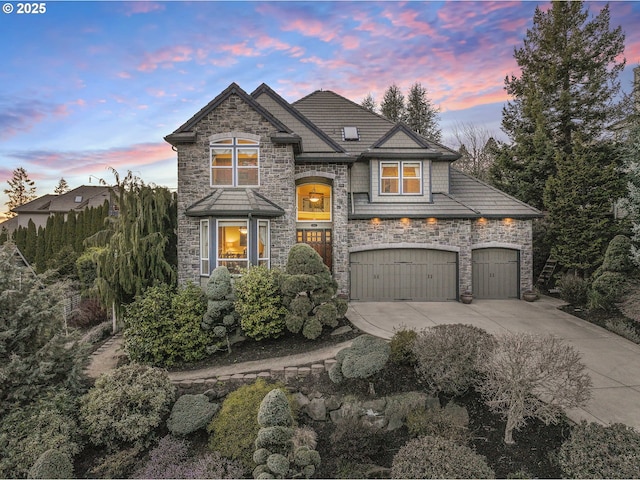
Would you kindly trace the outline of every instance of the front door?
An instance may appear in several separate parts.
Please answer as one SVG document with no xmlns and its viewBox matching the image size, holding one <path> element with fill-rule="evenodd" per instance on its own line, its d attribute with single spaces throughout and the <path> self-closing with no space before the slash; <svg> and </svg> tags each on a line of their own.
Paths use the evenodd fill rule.
<svg viewBox="0 0 640 480">
<path fill-rule="evenodd" d="M 305 243 L 311 246 L 322 258 L 326 266 L 332 271 L 332 254 L 331 233 L 331 229 L 297 229 L 297 243 Z"/>
</svg>

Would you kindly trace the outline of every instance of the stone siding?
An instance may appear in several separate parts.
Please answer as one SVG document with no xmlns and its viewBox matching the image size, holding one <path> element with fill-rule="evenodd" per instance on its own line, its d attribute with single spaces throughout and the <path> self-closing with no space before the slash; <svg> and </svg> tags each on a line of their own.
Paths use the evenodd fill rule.
<svg viewBox="0 0 640 480">
<path fill-rule="evenodd" d="M 473 290 L 472 279 L 472 250 L 478 248 L 510 248 L 520 250 L 520 288 L 521 292 L 532 287 L 532 233 L 530 220 L 458 219 L 438 219 L 434 221 L 407 219 L 375 220 L 350 220 L 349 225 L 349 252 L 372 249 L 389 248 L 428 248 L 448 250 L 458 252 L 459 283 L 459 291 Z M 348 283 L 339 283 L 340 291 L 348 291 L 349 287 Z"/>
</svg>

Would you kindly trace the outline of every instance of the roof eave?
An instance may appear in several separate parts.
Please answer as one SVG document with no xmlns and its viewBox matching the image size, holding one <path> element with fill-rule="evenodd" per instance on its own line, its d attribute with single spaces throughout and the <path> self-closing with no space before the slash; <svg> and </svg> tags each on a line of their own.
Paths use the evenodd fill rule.
<svg viewBox="0 0 640 480">
<path fill-rule="evenodd" d="M 187 131 L 189 132 L 185 132 L 173 133 L 168 135 L 163 138 L 168 143 L 174 146 L 181 144 L 195 143 L 196 139 L 196 132 L 192 131 Z"/>
</svg>

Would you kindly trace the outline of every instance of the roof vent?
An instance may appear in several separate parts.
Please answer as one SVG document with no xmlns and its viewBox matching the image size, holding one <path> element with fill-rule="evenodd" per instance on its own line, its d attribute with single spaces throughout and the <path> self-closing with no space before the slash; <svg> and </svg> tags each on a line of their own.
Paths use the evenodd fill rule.
<svg viewBox="0 0 640 480">
<path fill-rule="evenodd" d="M 343 127 L 343 139 L 346 141 L 359 141 L 359 135 L 358 128 L 354 126 L 347 126 Z"/>
</svg>

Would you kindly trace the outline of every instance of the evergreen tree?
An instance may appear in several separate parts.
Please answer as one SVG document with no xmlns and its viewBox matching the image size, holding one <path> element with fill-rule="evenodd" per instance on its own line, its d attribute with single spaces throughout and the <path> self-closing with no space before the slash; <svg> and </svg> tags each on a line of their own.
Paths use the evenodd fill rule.
<svg viewBox="0 0 640 480">
<path fill-rule="evenodd" d="M 499 148 L 497 163 L 492 170 L 492 183 L 525 201 L 539 207 L 542 203 L 543 188 L 547 178 L 555 173 L 557 166 L 548 156 L 548 146 L 540 147 L 542 137 L 550 143 L 552 149 L 563 153 L 557 158 L 565 158 L 573 152 L 576 134 L 586 141 L 596 141 L 600 139 L 606 125 L 615 120 L 618 111 L 615 99 L 620 87 L 618 77 L 625 64 L 622 54 L 624 49 L 624 35 L 620 28 L 610 29 L 610 7 L 606 6 L 592 19 L 583 1 L 570 2 L 553 2 L 551 8 L 546 11 L 536 8 L 532 27 L 526 33 L 523 47 L 515 49 L 514 55 L 521 71 L 520 77 L 513 76 L 505 78 L 505 88 L 513 99 L 503 109 L 502 127 L 513 143 Z M 517 190 L 520 185 L 536 185 L 523 192 Z M 544 151 L 541 162 L 538 154 L 538 147 Z"/>
<path fill-rule="evenodd" d="M 371 112 L 375 113 L 377 108 L 377 105 L 371 93 L 370 93 L 362 100 L 361 105 L 363 107 Z"/>
<path fill-rule="evenodd" d="M 54 194 L 60 195 L 66 193 L 70 190 L 69 186 L 67 182 L 64 178 L 61 178 L 58 183 L 54 190 Z"/>
<path fill-rule="evenodd" d="M 404 120 L 405 116 L 405 102 L 404 96 L 397 85 L 393 84 L 385 91 L 383 99 L 380 106 L 382 115 L 393 122 L 398 122 Z"/>
<path fill-rule="evenodd" d="M 7 228 L 3 226 L 2 226 L 0 230 L 0 246 L 7 242 L 9 237 Z"/>
<path fill-rule="evenodd" d="M 415 82 L 410 88 L 407 99 L 406 114 L 406 122 L 411 129 L 419 134 L 437 142 L 441 141 L 442 133 L 439 124 L 439 108 L 435 107 L 431 101 L 427 96 L 427 90 L 419 82 Z"/>
<path fill-rule="evenodd" d="M 552 254 L 564 267 L 575 270 L 578 275 L 586 277 L 592 273 L 600 264 L 609 241 L 619 232 L 617 224 L 612 214 L 612 199 L 621 198 L 624 188 L 624 182 L 615 164 L 610 160 L 619 156 L 616 145 L 611 142 L 601 142 L 597 144 L 585 144 L 576 135 L 572 154 L 557 153 L 557 173 L 548 180 L 545 190 L 545 203 L 548 209 L 548 220 L 551 228 Z"/>
<path fill-rule="evenodd" d="M 23 254 L 29 263 L 33 263 L 35 261 L 37 242 L 37 231 L 34 222 L 30 218 L 26 231 L 25 246 L 23 252 Z"/>
<path fill-rule="evenodd" d="M 77 232 L 77 219 L 76 212 L 72 210 L 68 214 L 64 225 L 65 237 L 65 245 L 70 247 L 73 251 L 79 251 L 75 249 L 75 243 Z"/>
<path fill-rule="evenodd" d="M 27 229 L 21 226 L 16 229 L 14 233 L 14 241 L 18 249 L 22 252 L 24 252 L 26 248 L 27 238 Z"/>
<path fill-rule="evenodd" d="M 9 188 L 4 190 L 4 193 L 8 195 L 9 199 L 6 203 L 8 207 L 7 216 L 12 217 L 17 215 L 10 210 L 22 205 L 36 198 L 36 190 L 35 183 L 28 176 L 27 172 L 22 166 L 13 171 L 13 175 L 12 179 L 8 180 Z"/>
<path fill-rule="evenodd" d="M 630 118 L 630 129 L 623 148 L 623 157 L 625 170 L 627 174 L 627 193 L 624 204 L 632 224 L 632 258 L 635 264 L 640 268 L 640 111 Z"/>
<path fill-rule="evenodd" d="M 36 251 L 35 262 L 35 266 L 37 273 L 42 273 L 46 270 L 46 266 L 47 260 L 45 255 L 46 253 L 44 227 L 38 227 L 37 236 Z"/>
<path fill-rule="evenodd" d="M 117 171 L 113 170 L 117 184 L 117 203 L 119 210 L 118 217 L 112 220 L 107 231 L 100 235 L 101 231 L 92 237 L 91 242 L 96 246 L 105 247 L 97 257 L 98 269 L 97 288 L 103 303 L 108 307 L 114 305 L 120 313 L 124 305 L 131 302 L 135 296 L 141 294 L 148 286 L 160 283 L 175 284 L 177 264 L 176 232 L 177 224 L 177 206 L 176 195 L 165 188 L 146 184 L 130 172 L 121 182 Z"/>
</svg>

